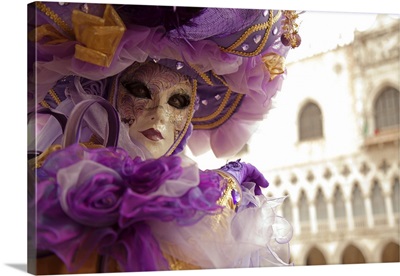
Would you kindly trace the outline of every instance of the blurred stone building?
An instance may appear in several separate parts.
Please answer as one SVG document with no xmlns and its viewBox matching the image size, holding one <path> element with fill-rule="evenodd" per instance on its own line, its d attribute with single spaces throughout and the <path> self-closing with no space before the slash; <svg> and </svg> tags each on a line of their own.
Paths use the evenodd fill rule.
<svg viewBox="0 0 400 276">
<path fill-rule="evenodd" d="M 355 32 L 353 42 L 287 64 L 288 74 L 281 91 L 274 98 L 275 106 L 249 142 L 233 160 L 239 158 L 256 166 L 271 183 L 265 191 L 266 195 L 273 197 L 287 196 L 283 205 L 277 211 L 291 222 L 294 230 L 291 246 L 291 258 L 295 265 L 309 265 L 399 262 L 400 224 L 399 190 L 400 148 L 399 104 L 400 76 L 400 19 L 387 15 L 378 15 L 372 27 L 365 31 Z M 209 153 L 194 158 L 203 169 L 216 168 L 230 160 L 219 160 Z"/>
<path fill-rule="evenodd" d="M 276 109 L 271 110 L 269 116 L 249 144 L 245 159 L 260 168 L 270 182 L 270 186 L 266 191 L 267 195 L 275 197 L 287 196 L 284 205 L 277 211 L 293 223 L 294 232 L 291 247 L 291 259 L 298 265 L 399 262 L 399 215 L 399 175 L 399 142 L 400 19 L 385 15 L 378 15 L 373 26 L 364 32 L 355 32 L 354 41 L 349 44 L 288 64 L 288 75 L 282 91 L 276 98 Z M 255 151 L 264 153 L 256 156 Z"/>
</svg>

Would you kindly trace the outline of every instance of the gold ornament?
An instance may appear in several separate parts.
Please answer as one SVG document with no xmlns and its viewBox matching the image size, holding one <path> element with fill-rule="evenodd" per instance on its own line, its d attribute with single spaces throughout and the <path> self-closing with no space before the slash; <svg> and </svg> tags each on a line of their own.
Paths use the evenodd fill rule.
<svg viewBox="0 0 400 276">
<path fill-rule="evenodd" d="M 272 80 L 277 76 L 283 73 L 284 73 L 286 64 L 285 58 L 275 53 L 268 53 L 262 57 L 262 60 L 270 73 L 270 80 Z"/>
<path fill-rule="evenodd" d="M 81 43 L 76 45 L 75 50 L 75 58 L 100 66 L 109 67 L 113 58 L 114 54 L 126 29 L 126 28 L 122 20 L 112 6 L 108 4 L 106 6 L 104 14 L 102 18 L 100 17 L 85 13 L 79 10 L 74 10 L 72 13 L 72 20 L 74 33 L 77 41 Z"/>
</svg>

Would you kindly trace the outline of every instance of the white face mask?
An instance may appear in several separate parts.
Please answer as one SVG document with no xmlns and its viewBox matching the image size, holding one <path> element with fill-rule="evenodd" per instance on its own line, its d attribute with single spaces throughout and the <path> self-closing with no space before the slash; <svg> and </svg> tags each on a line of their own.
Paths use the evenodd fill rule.
<svg viewBox="0 0 400 276">
<path fill-rule="evenodd" d="M 137 67 L 132 67 L 123 73 L 119 82 L 117 104 L 117 108 L 120 114 L 123 122 L 129 124 L 129 135 L 131 139 L 145 146 L 156 159 L 165 154 L 173 144 L 179 132 L 182 131 L 189 116 L 189 110 L 192 87 L 189 80 L 182 75 L 163 66 L 153 63 L 147 63 Z"/>
</svg>

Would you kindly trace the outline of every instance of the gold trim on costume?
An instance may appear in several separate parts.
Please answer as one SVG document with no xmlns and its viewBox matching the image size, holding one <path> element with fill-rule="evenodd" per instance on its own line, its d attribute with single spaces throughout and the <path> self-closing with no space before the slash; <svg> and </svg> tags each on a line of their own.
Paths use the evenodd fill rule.
<svg viewBox="0 0 400 276">
<path fill-rule="evenodd" d="M 213 119 L 220 114 L 225 107 L 229 99 L 232 92 L 230 89 L 228 89 L 222 101 L 217 110 L 216 110 L 211 114 L 207 116 L 203 117 L 194 118 L 193 117 L 192 122 L 202 122 Z"/>
<path fill-rule="evenodd" d="M 192 67 L 196 72 L 208 85 L 212 86 L 214 85 L 211 80 L 205 73 L 201 72 L 199 68 L 195 65 L 190 65 L 190 67 Z"/>
<path fill-rule="evenodd" d="M 48 156 L 50 154 L 53 152 L 60 150 L 62 148 L 61 145 L 57 144 L 56 144 L 49 147 L 38 156 L 36 157 L 35 162 L 35 166 L 36 168 L 40 168 L 41 167 Z"/>
<path fill-rule="evenodd" d="M 234 54 L 246 57 L 258 55 L 264 47 L 268 39 L 272 25 L 277 22 L 277 21 L 281 15 L 281 11 L 278 11 L 276 15 L 273 14 L 274 10 L 269 10 L 269 18 L 267 22 L 260 24 L 254 25 L 247 29 L 245 33 L 230 46 L 226 48 L 221 46 L 221 50 L 225 52 Z M 250 35 L 257 31 L 261 30 L 265 30 L 265 33 L 261 42 L 258 46 L 256 50 L 252 52 L 247 52 L 235 50 L 238 47 L 244 43 Z"/>
<path fill-rule="evenodd" d="M 48 105 L 47 101 L 43 100 L 39 103 L 44 107 L 47 108 L 51 108 L 49 104 Z"/>
<path fill-rule="evenodd" d="M 55 89 L 50 89 L 49 92 L 49 94 L 53 99 L 58 106 L 61 102 L 60 98 L 58 96 L 54 90 Z"/>
<path fill-rule="evenodd" d="M 244 94 L 238 94 L 234 102 L 225 115 L 218 120 L 212 123 L 203 125 L 194 125 L 194 129 L 196 130 L 203 129 L 209 129 L 217 127 L 221 125 L 227 120 L 228 120 L 233 113 L 235 111 L 241 100 L 244 96 Z"/>
<path fill-rule="evenodd" d="M 173 270 L 189 270 L 200 269 L 201 267 L 185 262 L 173 257 L 174 256 L 168 255 L 164 255 L 169 264 L 170 269 Z"/>
<path fill-rule="evenodd" d="M 234 204 L 231 193 L 234 190 L 241 194 L 241 189 L 239 184 L 235 178 L 233 176 L 226 172 L 221 170 L 216 170 L 216 171 L 223 179 L 227 181 L 227 186 L 223 193 L 223 194 L 217 202 L 220 206 L 224 206 L 222 207 L 229 206 L 234 211 L 236 207 L 240 205 L 240 201 L 236 204 Z"/>
<path fill-rule="evenodd" d="M 221 170 L 216 170 L 216 172 L 224 179 L 221 181 L 225 181 L 227 185 L 222 195 L 217 202 L 217 204 L 223 207 L 229 207 L 228 211 L 224 209 L 222 213 L 212 216 L 212 221 L 211 226 L 215 234 L 223 234 L 225 230 L 229 228 L 227 224 L 227 219 L 231 212 L 235 210 L 240 204 L 240 198 L 238 203 L 234 204 L 232 197 L 232 192 L 233 190 L 237 191 L 240 195 L 241 198 L 242 194 L 240 186 L 236 179 L 228 173 Z"/>
<path fill-rule="evenodd" d="M 223 78 L 218 75 L 213 71 L 211 71 L 212 75 L 216 78 L 222 82 L 220 83 L 224 83 L 222 84 L 228 87 L 228 85 Z"/>
<path fill-rule="evenodd" d="M 36 7 L 41 11 L 44 13 L 58 26 L 67 34 L 72 37 L 74 37 L 74 35 L 73 30 L 69 27 L 67 23 L 60 18 L 57 14 L 44 4 L 41 2 L 35 2 Z"/>
<path fill-rule="evenodd" d="M 61 34 L 55 27 L 50 24 L 46 24 L 39 26 L 32 30 L 28 33 L 28 38 L 30 41 L 37 42 L 46 37 L 47 39 L 46 44 L 50 45 L 54 45 L 66 42 L 68 41 L 68 38 Z"/>
<path fill-rule="evenodd" d="M 284 57 L 272 52 L 262 56 L 262 60 L 270 73 L 270 79 L 271 81 L 277 76 L 284 73 L 286 65 L 286 61 Z"/>
</svg>

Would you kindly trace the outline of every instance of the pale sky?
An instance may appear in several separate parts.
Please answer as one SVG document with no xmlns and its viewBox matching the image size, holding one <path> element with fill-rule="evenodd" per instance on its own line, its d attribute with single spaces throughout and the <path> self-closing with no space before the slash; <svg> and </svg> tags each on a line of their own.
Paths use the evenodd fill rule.
<svg viewBox="0 0 400 276">
<path fill-rule="evenodd" d="M 361 31 L 367 29 L 373 25 L 376 15 L 375 13 L 323 12 L 308 11 L 301 14 L 296 22 L 300 25 L 299 29 L 299 33 L 302 39 L 301 46 L 291 51 L 287 59 L 288 62 L 294 61 L 300 58 L 306 57 L 316 53 L 323 52 L 335 48 L 339 45 L 349 44 L 353 39 L 355 30 Z"/>
</svg>

